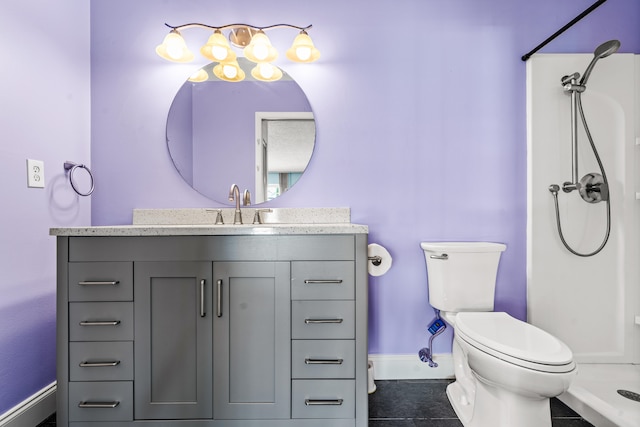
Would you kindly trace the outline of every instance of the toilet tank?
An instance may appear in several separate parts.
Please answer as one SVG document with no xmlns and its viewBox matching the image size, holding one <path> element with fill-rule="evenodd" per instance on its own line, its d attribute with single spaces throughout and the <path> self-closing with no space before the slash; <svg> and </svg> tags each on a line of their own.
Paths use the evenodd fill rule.
<svg viewBox="0 0 640 427">
<path fill-rule="evenodd" d="M 502 252 L 506 249 L 506 245 L 500 243 L 484 242 L 422 242 L 421 247 L 425 254 L 429 291 L 429 302 L 434 308 L 448 312 L 473 311 L 493 311 L 494 307 L 495 284 L 499 260 Z"/>
</svg>

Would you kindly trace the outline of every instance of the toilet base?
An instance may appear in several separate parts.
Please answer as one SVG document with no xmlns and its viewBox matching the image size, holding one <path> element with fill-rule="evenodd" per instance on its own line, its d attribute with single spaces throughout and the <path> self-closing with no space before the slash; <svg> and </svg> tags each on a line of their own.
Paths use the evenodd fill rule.
<svg viewBox="0 0 640 427">
<path fill-rule="evenodd" d="M 456 382 L 451 383 L 445 391 L 453 408 L 464 427 L 551 427 L 550 403 L 548 398 L 534 398 L 522 396 L 504 389 L 495 387 L 478 379 L 476 383 L 475 402 L 468 402 L 461 386 Z"/>
</svg>

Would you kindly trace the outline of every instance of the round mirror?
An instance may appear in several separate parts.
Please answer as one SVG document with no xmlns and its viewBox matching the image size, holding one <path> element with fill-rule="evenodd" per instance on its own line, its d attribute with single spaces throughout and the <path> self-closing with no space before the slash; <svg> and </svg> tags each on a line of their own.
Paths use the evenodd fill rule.
<svg viewBox="0 0 640 427">
<path fill-rule="evenodd" d="M 166 131 L 168 150 L 176 168 L 185 181 L 197 191 L 216 202 L 230 204 L 228 197 L 231 184 L 237 184 L 242 192 L 247 188 L 251 193 L 253 204 L 268 201 L 285 192 L 295 184 L 304 171 L 310 160 L 315 142 L 315 122 L 308 99 L 297 83 L 283 70 L 280 80 L 268 82 L 253 79 L 251 71 L 255 64 L 243 58 L 238 58 L 239 65 L 244 70 L 245 79 L 238 82 L 223 81 L 216 77 L 213 71 L 214 63 L 205 66 L 184 83 L 174 98 L 169 111 Z"/>
</svg>

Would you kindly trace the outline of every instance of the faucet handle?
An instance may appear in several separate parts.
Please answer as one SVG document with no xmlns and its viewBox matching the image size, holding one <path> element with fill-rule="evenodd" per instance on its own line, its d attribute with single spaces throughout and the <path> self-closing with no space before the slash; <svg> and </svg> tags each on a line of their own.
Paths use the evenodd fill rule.
<svg viewBox="0 0 640 427">
<path fill-rule="evenodd" d="M 215 224 L 218 225 L 224 225 L 224 222 L 222 214 L 222 209 L 207 209 L 208 212 L 217 212 Z"/>
<path fill-rule="evenodd" d="M 267 212 L 265 213 L 272 212 L 272 209 L 256 209 L 253 221 L 253 224 L 263 224 L 262 219 L 260 213 L 263 212 Z"/>
</svg>

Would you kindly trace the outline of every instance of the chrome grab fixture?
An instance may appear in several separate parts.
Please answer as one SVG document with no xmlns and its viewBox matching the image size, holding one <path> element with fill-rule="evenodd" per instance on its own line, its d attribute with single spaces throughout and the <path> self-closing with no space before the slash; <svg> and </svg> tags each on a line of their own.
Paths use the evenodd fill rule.
<svg viewBox="0 0 640 427">
<path fill-rule="evenodd" d="M 74 191 L 80 196 L 88 196 L 92 194 L 95 188 L 93 175 L 90 169 L 86 165 L 82 164 L 77 164 L 67 160 L 64 164 L 64 168 L 65 172 L 68 176 L 69 183 Z M 74 174 L 77 169 L 84 169 L 87 173 L 89 178 L 90 186 L 89 190 L 85 192 L 79 190 L 74 179 Z"/>
<path fill-rule="evenodd" d="M 341 318 L 325 319 L 318 319 L 308 318 L 304 320 L 305 324 L 339 324 L 343 323 L 343 319 Z"/>
<path fill-rule="evenodd" d="M 241 210 L 240 205 L 240 192 L 239 188 L 236 184 L 232 184 L 229 193 L 228 197 L 229 201 L 235 201 L 234 225 L 242 225 L 243 223 Z M 242 198 L 244 206 L 251 206 L 251 196 L 250 192 L 247 188 L 246 190 L 244 190 Z M 216 223 L 218 225 L 224 224 L 222 217 L 221 211 L 219 208 L 217 211 L 218 213 Z M 271 211 L 270 209 L 267 211 Z M 255 224 L 255 217 L 254 222 Z"/>
<path fill-rule="evenodd" d="M 260 214 L 264 212 L 264 213 L 268 213 L 273 212 L 272 209 L 256 209 L 253 221 L 253 224 L 263 224 L 261 215 Z"/>
<path fill-rule="evenodd" d="M 609 239 L 611 228 L 611 214 L 609 186 L 605 170 L 588 127 L 581 101 L 581 95 L 586 89 L 586 84 L 597 61 L 614 53 L 619 49 L 621 43 L 617 40 L 610 40 L 597 47 L 594 52 L 594 57 L 589 64 L 581 78 L 578 72 L 562 77 L 561 82 L 564 92 L 571 95 L 571 138 L 572 180 L 563 183 L 562 187 L 556 184 L 552 184 L 548 188 L 554 199 L 556 223 L 560 239 L 567 250 L 576 256 L 587 257 L 595 255 L 603 249 Z M 562 230 L 559 211 L 558 196 L 560 187 L 565 194 L 577 190 L 583 200 L 589 203 L 598 203 L 602 201 L 606 201 L 607 223 L 605 235 L 599 247 L 594 251 L 587 253 L 581 253 L 575 250 L 566 242 Z M 578 114 L 600 170 L 600 173 L 588 173 L 579 179 L 578 160 Z"/>
<path fill-rule="evenodd" d="M 215 225 L 224 225 L 224 222 L 222 214 L 222 209 L 206 209 L 207 212 L 216 212 L 216 216 Z"/>
<path fill-rule="evenodd" d="M 80 408 L 86 408 L 107 409 L 111 409 L 115 408 L 119 405 L 120 401 L 106 402 L 95 402 L 83 401 L 78 404 L 79 409 Z"/>
<path fill-rule="evenodd" d="M 305 405 L 308 406 L 341 406 L 343 403 L 343 399 L 305 399 Z"/>
<path fill-rule="evenodd" d="M 242 220 L 242 216 L 240 206 L 240 192 L 239 188 L 236 184 L 232 184 L 229 193 L 228 197 L 229 201 L 235 201 L 235 205 L 234 224 L 235 225 L 243 224 Z"/>
<path fill-rule="evenodd" d="M 320 359 L 306 358 L 305 360 L 305 364 L 310 365 L 339 365 L 343 364 L 344 360 L 342 358 L 330 359 Z"/>
<path fill-rule="evenodd" d="M 120 364 L 120 361 L 116 360 L 114 361 L 108 361 L 92 362 L 84 361 L 79 364 L 80 367 L 114 367 Z"/>
</svg>

